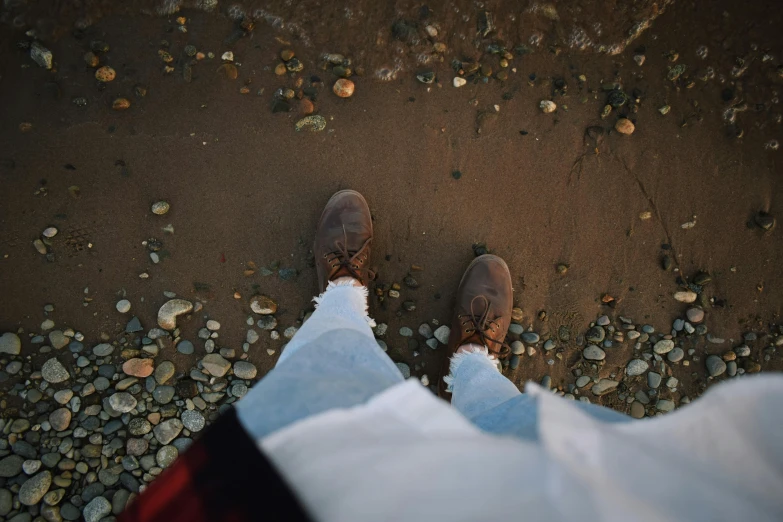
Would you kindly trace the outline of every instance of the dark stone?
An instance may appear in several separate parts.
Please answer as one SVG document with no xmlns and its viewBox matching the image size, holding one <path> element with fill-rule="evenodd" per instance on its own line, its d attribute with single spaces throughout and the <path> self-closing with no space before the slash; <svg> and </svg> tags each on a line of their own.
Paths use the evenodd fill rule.
<svg viewBox="0 0 783 522">
<path fill-rule="evenodd" d="M 105 486 L 99 482 L 95 482 L 90 484 L 83 489 L 81 495 L 82 500 L 86 503 L 88 503 L 92 500 L 98 496 L 102 495 L 105 491 Z"/>
<path fill-rule="evenodd" d="M 126 333 L 133 333 L 138 332 L 144 330 L 138 317 L 134 316 L 127 324 L 125 329 Z"/>
<path fill-rule="evenodd" d="M 35 449 L 31 444 L 23 440 L 19 440 L 12 445 L 12 450 L 14 454 L 18 455 L 27 459 L 37 459 L 37 453 Z"/>
<path fill-rule="evenodd" d="M 138 480 L 134 476 L 127 472 L 120 473 L 120 482 L 123 487 L 133 492 L 138 493 L 140 484 Z"/>
<path fill-rule="evenodd" d="M 281 279 L 285 281 L 290 281 L 296 278 L 298 274 L 297 270 L 294 268 L 283 268 L 278 271 L 278 274 Z"/>
<path fill-rule="evenodd" d="M 106 364 L 108 365 L 103 365 L 99 366 L 98 371 L 99 376 L 104 377 L 111 380 L 113 376 L 116 372 L 116 368 L 114 365 L 110 365 Z"/>
<path fill-rule="evenodd" d="M 196 397 L 199 393 L 197 384 L 195 381 L 188 379 L 184 379 L 177 382 L 175 386 L 178 396 L 184 399 Z"/>
</svg>

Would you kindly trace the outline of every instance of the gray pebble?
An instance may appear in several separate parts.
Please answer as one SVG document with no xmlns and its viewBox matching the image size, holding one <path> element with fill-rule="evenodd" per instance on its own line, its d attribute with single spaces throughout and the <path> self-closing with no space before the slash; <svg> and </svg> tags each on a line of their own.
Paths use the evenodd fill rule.
<svg viewBox="0 0 783 522">
<path fill-rule="evenodd" d="M 8 332 L 1 335 L 0 338 L 0 354 L 19 355 L 21 350 L 21 341 L 17 334 L 12 332 Z"/>
<path fill-rule="evenodd" d="M 589 376 L 581 375 L 583 376 L 578 377 L 576 381 L 576 385 L 578 388 L 582 388 L 588 385 L 592 380 Z"/>
<path fill-rule="evenodd" d="M 52 474 L 48 471 L 43 471 L 24 482 L 19 491 L 19 501 L 26 506 L 31 506 L 36 504 L 40 501 L 50 488 L 52 481 Z"/>
<path fill-rule="evenodd" d="M 654 372 L 650 372 L 647 376 L 648 386 L 653 389 L 657 389 L 660 385 L 662 380 L 662 376 L 658 373 Z"/>
<path fill-rule="evenodd" d="M 62 382 L 69 379 L 70 375 L 63 365 L 55 358 L 51 358 L 44 363 L 41 370 L 43 378 L 48 382 L 54 384 Z"/>
<path fill-rule="evenodd" d="M 447 325 L 443 325 L 439 327 L 433 332 L 435 337 L 440 343 L 445 345 L 448 344 L 448 340 L 450 335 L 450 329 Z"/>
<path fill-rule="evenodd" d="M 684 352 L 681 347 L 676 347 L 667 354 L 667 359 L 671 362 L 677 362 L 681 361 L 684 357 Z"/>
<path fill-rule="evenodd" d="M 682 331 L 684 328 L 685 321 L 683 319 L 679 318 L 674 320 L 673 325 L 673 329 L 678 332 Z"/>
<path fill-rule="evenodd" d="M 10 455 L 0 460 L 0 477 L 5 478 L 10 478 L 19 475 L 22 471 L 23 464 L 25 459 L 21 456 L 17 455 Z"/>
<path fill-rule="evenodd" d="M 590 328 L 585 335 L 586 340 L 590 342 L 595 344 L 599 344 L 604 341 L 606 333 L 604 329 L 600 326 L 595 326 Z"/>
<path fill-rule="evenodd" d="M 193 433 L 201 431 L 205 426 L 206 422 L 202 414 L 195 410 L 187 410 L 181 413 L 181 420 L 184 427 Z"/>
<path fill-rule="evenodd" d="M 152 393 L 154 400 L 160 404 L 166 404 L 170 403 L 173 399 L 175 392 L 175 390 L 173 386 L 162 385 L 155 388 L 155 389 Z"/>
<path fill-rule="evenodd" d="M 596 345 L 590 344 L 583 350 L 582 354 L 585 359 L 589 360 L 600 361 L 605 359 L 606 355 L 604 351 Z"/>
<path fill-rule="evenodd" d="M 137 404 L 136 400 L 130 393 L 124 392 L 119 392 L 109 396 L 108 402 L 112 409 L 120 413 L 125 413 L 129 412 L 135 408 Z"/>
<path fill-rule="evenodd" d="M 413 334 L 413 330 L 407 327 L 403 327 L 399 329 L 399 334 L 404 337 L 411 337 Z"/>
<path fill-rule="evenodd" d="M 655 353 L 661 355 L 669 353 L 675 346 L 674 341 L 665 339 L 659 341 L 654 345 L 653 349 Z"/>
<path fill-rule="evenodd" d="M 172 445 L 167 445 L 162 447 L 157 451 L 156 456 L 156 461 L 159 466 L 163 468 L 169 467 L 174 461 L 178 457 L 179 453 L 176 447 Z"/>
<path fill-rule="evenodd" d="M 727 366 L 721 357 L 714 355 L 709 355 L 706 360 L 706 365 L 708 372 L 710 376 L 715 377 L 719 376 L 727 370 Z"/>
<path fill-rule="evenodd" d="M 737 373 L 737 365 L 736 361 L 731 361 L 727 362 L 727 373 L 730 377 L 734 377 Z"/>
<path fill-rule="evenodd" d="M 83 515 L 86 522 L 99 522 L 104 517 L 111 513 L 111 504 L 107 499 L 101 496 L 98 496 L 88 503 L 84 508 Z"/>
<path fill-rule="evenodd" d="M 525 331 L 523 326 L 519 324 L 515 323 L 511 323 L 509 326 L 509 330 L 507 331 L 511 334 L 516 335 L 521 335 Z"/>
<path fill-rule="evenodd" d="M 239 378 L 246 380 L 250 380 L 256 377 L 257 371 L 256 367 L 252 364 L 248 362 L 244 361 L 236 361 L 233 366 L 234 375 Z"/>
<path fill-rule="evenodd" d="M 423 323 L 419 326 L 418 331 L 419 335 L 420 335 L 426 339 L 431 339 L 434 335 L 432 329 L 429 324 L 425 323 Z"/>
<path fill-rule="evenodd" d="M 653 334 L 655 331 L 654 327 L 650 325 L 643 325 L 642 328 L 642 332 L 648 334 Z"/>
<path fill-rule="evenodd" d="M 407 379 L 410 377 L 411 373 L 409 365 L 406 364 L 401 362 L 400 362 L 395 363 L 395 364 L 402 374 L 403 378 Z"/>
<path fill-rule="evenodd" d="M 555 348 L 556 348 L 556 344 L 553 340 L 549 339 L 544 343 L 543 348 L 546 351 L 550 351 Z"/>
<path fill-rule="evenodd" d="M 606 315 L 602 315 L 597 319 L 596 324 L 600 326 L 606 326 L 610 324 L 610 320 L 608 316 Z"/>
<path fill-rule="evenodd" d="M 671 400 L 663 399 L 659 399 L 656 403 L 656 409 L 662 412 L 667 412 L 672 411 L 675 407 L 675 403 Z"/>
<path fill-rule="evenodd" d="M 749 347 L 747 345 L 743 345 L 734 349 L 735 352 L 738 357 L 746 357 L 750 356 L 751 351 Z"/>
<path fill-rule="evenodd" d="M 520 341 L 513 341 L 511 345 L 511 350 L 512 354 L 517 355 L 523 354 L 525 352 L 525 348 L 524 344 Z"/>
<path fill-rule="evenodd" d="M 615 390 L 620 382 L 609 379 L 601 379 L 599 382 L 592 386 L 591 391 L 595 396 L 601 396 L 609 393 Z"/>
<path fill-rule="evenodd" d="M 634 359 L 627 364 L 626 371 L 627 376 L 636 376 L 641 375 L 649 369 L 649 362 L 639 359 Z"/>
<path fill-rule="evenodd" d="M 194 354 L 194 345 L 190 341 L 182 339 L 176 346 L 177 352 L 187 355 Z"/>
<path fill-rule="evenodd" d="M 540 335 L 534 332 L 524 332 L 521 336 L 522 341 L 527 344 L 537 344 L 540 340 Z"/>
</svg>

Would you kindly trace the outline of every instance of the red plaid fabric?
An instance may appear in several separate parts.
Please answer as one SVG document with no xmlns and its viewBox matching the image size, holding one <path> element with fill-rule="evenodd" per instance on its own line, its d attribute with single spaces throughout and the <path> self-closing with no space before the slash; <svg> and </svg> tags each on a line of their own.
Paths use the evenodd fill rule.
<svg viewBox="0 0 783 522">
<path fill-rule="evenodd" d="M 130 504 L 119 518 L 119 522 L 211 522 L 218 521 L 237 522 L 255 520 L 275 521 L 279 520 L 312 522 L 281 476 L 246 433 L 232 408 L 219 419 L 138 497 Z"/>
</svg>

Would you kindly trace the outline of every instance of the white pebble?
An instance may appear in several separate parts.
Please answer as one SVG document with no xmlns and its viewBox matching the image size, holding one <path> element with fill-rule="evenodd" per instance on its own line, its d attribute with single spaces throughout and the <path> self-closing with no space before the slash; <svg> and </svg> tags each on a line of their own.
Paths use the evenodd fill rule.
<svg viewBox="0 0 783 522">
<path fill-rule="evenodd" d="M 207 329 L 211 331 L 215 331 L 219 330 L 221 326 L 219 322 L 215 320 L 208 320 L 206 324 Z"/>
<path fill-rule="evenodd" d="M 551 113 L 555 111 L 557 107 L 557 105 L 553 102 L 549 100 L 542 100 L 539 105 L 540 109 L 545 113 Z"/>
<path fill-rule="evenodd" d="M 116 303 L 116 307 L 117 311 L 123 314 L 124 314 L 129 312 L 131 308 L 131 304 L 128 300 L 124 299 L 122 300 L 121 300 Z"/>
<path fill-rule="evenodd" d="M 222 54 L 221 59 L 227 61 L 233 61 L 234 59 L 234 57 L 233 52 L 229 51 L 227 51 Z"/>
<path fill-rule="evenodd" d="M 48 227 L 43 231 L 42 235 L 47 238 L 53 238 L 58 233 L 58 229 L 54 227 Z"/>
<path fill-rule="evenodd" d="M 152 212 L 157 215 L 163 215 L 167 213 L 170 209 L 170 204 L 165 201 L 158 201 L 153 203 L 151 207 Z"/>
<path fill-rule="evenodd" d="M 453 79 L 453 86 L 457 88 L 459 88 L 467 84 L 467 80 L 458 76 Z"/>
</svg>

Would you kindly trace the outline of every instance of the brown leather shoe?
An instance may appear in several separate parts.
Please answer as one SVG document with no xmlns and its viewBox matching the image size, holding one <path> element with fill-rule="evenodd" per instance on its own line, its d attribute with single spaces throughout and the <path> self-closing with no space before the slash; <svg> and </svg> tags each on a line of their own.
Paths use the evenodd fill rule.
<svg viewBox="0 0 783 522">
<path fill-rule="evenodd" d="M 356 278 L 365 286 L 374 278 L 374 273 L 369 268 L 370 245 L 373 235 L 372 219 L 368 204 L 362 195 L 353 190 L 343 190 L 334 194 L 327 203 L 319 220 L 313 249 L 317 272 L 320 292 L 325 291 L 329 281 L 345 276 Z"/>
<path fill-rule="evenodd" d="M 465 272 L 458 288 L 447 351 L 447 356 L 442 369 L 438 388 L 439 396 L 450 400 L 452 394 L 446 391 L 447 386 L 442 378 L 450 374 L 450 359 L 460 346 L 473 343 L 487 347 L 490 355 L 498 359 L 505 359 L 510 353 L 510 347 L 504 342 L 510 324 L 513 304 L 513 294 L 511 276 L 507 265 L 501 258 L 493 255 L 483 255 L 473 260 Z"/>
</svg>

